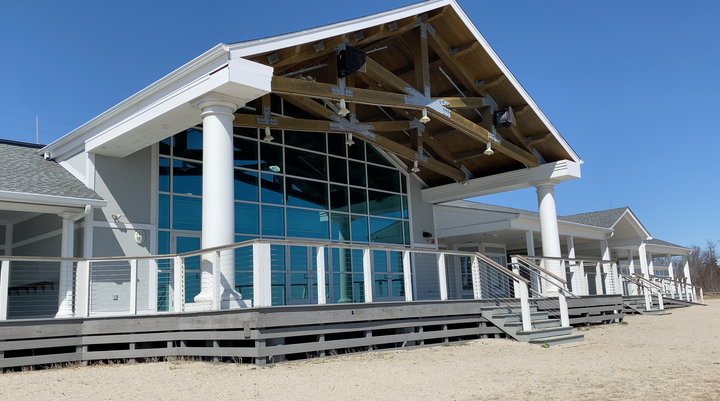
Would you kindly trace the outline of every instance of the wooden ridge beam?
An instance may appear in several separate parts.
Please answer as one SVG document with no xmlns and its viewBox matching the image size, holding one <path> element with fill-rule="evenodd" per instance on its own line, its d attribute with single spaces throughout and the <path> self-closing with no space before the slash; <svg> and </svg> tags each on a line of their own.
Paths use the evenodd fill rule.
<svg viewBox="0 0 720 401">
<path fill-rule="evenodd" d="M 502 83 L 506 79 L 505 75 L 501 75 L 482 80 L 478 82 L 482 83 L 476 88 L 481 92 L 482 96 L 487 95 L 487 90 Z"/>
<path fill-rule="evenodd" d="M 531 146 L 534 145 L 544 142 L 548 140 L 552 137 L 552 133 L 544 133 L 546 134 L 542 134 L 530 136 L 525 136 L 524 138 L 524 142 Z"/>
<path fill-rule="evenodd" d="M 397 93 L 409 93 L 404 89 L 407 87 L 412 87 L 408 83 L 391 72 L 375 61 L 368 57 L 366 61 L 367 70 L 365 75 L 370 78 L 381 84 L 383 88 L 389 89 Z"/>
<path fill-rule="evenodd" d="M 474 149 L 464 152 L 463 152 L 453 155 L 453 159 L 458 162 L 462 160 L 471 158 L 479 156 L 484 154 L 485 149 L 483 148 L 481 149 Z"/>
<path fill-rule="evenodd" d="M 488 107 L 483 103 L 484 97 L 445 97 L 442 99 L 450 103 L 445 107 L 452 109 L 478 109 Z"/>
<path fill-rule="evenodd" d="M 424 28 L 418 26 L 413 32 L 413 54 L 414 58 L 415 88 L 421 93 L 425 93 L 425 87 L 430 87 L 429 58 L 428 42 L 427 37 L 429 34 L 425 29 L 425 35 L 422 34 Z"/>
<path fill-rule="evenodd" d="M 472 41 L 474 42 L 467 43 L 463 45 L 453 49 L 449 49 L 450 56 L 455 59 L 469 54 L 479 47 L 480 45 L 478 41 Z"/>
<path fill-rule="evenodd" d="M 324 106 L 318 103 L 309 97 L 292 95 L 280 95 L 280 97 L 294 105 L 302 109 L 316 117 L 321 118 L 327 120 L 333 120 L 330 116 L 336 114 L 331 110 Z"/>
<path fill-rule="evenodd" d="M 473 74 L 458 64 L 455 57 L 450 54 L 450 48 L 439 32 L 435 32 L 435 35 L 428 34 L 428 43 L 453 73 L 469 91 L 474 92 L 484 97 L 484 94 L 476 87 L 476 79 Z"/>
</svg>

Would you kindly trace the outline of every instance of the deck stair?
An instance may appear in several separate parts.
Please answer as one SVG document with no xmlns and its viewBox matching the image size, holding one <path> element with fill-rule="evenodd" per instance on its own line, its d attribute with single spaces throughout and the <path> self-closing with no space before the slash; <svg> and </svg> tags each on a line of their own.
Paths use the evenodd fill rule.
<svg viewBox="0 0 720 401">
<path fill-rule="evenodd" d="M 537 306 L 530 306 L 531 324 L 532 330 L 528 331 L 522 331 L 522 321 L 520 305 L 514 306 L 505 306 L 487 307 L 481 309 L 482 316 L 511 337 L 519 341 L 528 342 L 534 344 L 542 344 L 555 345 L 559 344 L 584 341 L 584 334 L 572 334 L 572 327 L 561 327 L 560 319 L 550 319 L 547 311 L 539 311 Z"/>
<path fill-rule="evenodd" d="M 644 298 L 632 298 L 630 299 L 624 299 L 623 304 L 625 313 L 635 313 L 645 315 L 667 315 L 672 314 L 663 309 L 653 309 L 647 310 L 645 303 Z M 660 307 L 656 303 L 650 306 L 652 307 Z M 664 308 L 669 308 L 666 304 Z"/>
</svg>

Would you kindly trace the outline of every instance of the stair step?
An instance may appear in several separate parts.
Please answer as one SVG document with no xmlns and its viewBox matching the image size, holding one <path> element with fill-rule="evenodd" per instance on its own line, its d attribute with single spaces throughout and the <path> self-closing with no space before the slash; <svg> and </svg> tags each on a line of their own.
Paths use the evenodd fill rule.
<svg viewBox="0 0 720 401">
<path fill-rule="evenodd" d="M 514 337 L 520 341 L 526 341 L 543 339 L 551 337 L 563 336 L 572 334 L 572 327 L 555 327 L 549 328 L 537 329 L 529 331 L 517 331 Z"/>
<path fill-rule="evenodd" d="M 672 313 L 667 312 L 664 310 L 659 310 L 655 309 L 651 310 L 647 310 L 642 309 L 640 312 L 645 315 L 669 315 Z"/>
<path fill-rule="evenodd" d="M 505 313 L 505 314 L 510 313 L 521 313 L 521 306 L 514 307 L 516 306 L 507 306 L 499 307 L 495 307 L 482 307 L 480 312 L 497 312 L 498 314 Z M 531 312 L 538 312 L 538 307 L 531 304 L 530 309 Z"/>
<path fill-rule="evenodd" d="M 493 314 L 492 317 L 494 319 L 504 319 L 505 323 L 521 321 L 521 313 L 517 313 L 513 314 Z M 543 320 L 548 319 L 548 312 L 531 312 L 530 314 L 531 320 Z"/>
<path fill-rule="evenodd" d="M 558 336 L 550 337 L 542 339 L 538 339 L 530 340 L 529 343 L 541 345 L 546 344 L 551 345 L 549 346 L 575 342 L 580 342 L 584 341 L 584 334 L 572 334 L 570 335 Z"/>
<path fill-rule="evenodd" d="M 545 328 L 560 327 L 560 319 L 541 319 L 539 320 L 532 320 L 532 327 L 535 329 Z M 510 328 L 515 328 L 522 329 L 522 321 L 516 321 L 514 322 L 509 322 L 505 324 L 505 327 Z"/>
</svg>

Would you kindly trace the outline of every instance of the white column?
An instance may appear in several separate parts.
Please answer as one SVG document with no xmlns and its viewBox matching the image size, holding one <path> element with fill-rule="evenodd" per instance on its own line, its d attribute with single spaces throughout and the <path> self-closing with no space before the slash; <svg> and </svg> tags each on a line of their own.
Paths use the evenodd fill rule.
<svg viewBox="0 0 720 401">
<path fill-rule="evenodd" d="M 364 293 L 365 303 L 369 303 L 373 302 L 373 278 L 372 259 L 371 250 L 368 248 L 363 249 L 363 264 L 364 286 Z"/>
<path fill-rule="evenodd" d="M 652 254 L 652 252 L 647 252 L 647 261 L 648 267 L 645 276 L 646 279 L 649 279 L 649 275 L 654 275 L 655 273 L 654 268 L 654 264 Z"/>
<path fill-rule="evenodd" d="M 531 230 L 527 230 L 525 234 L 526 234 L 526 239 L 527 255 L 530 256 L 535 256 L 535 255 L 534 232 Z M 538 261 L 532 260 L 530 260 L 534 263 Z"/>
<path fill-rule="evenodd" d="M 413 301 L 413 293 L 412 276 L 411 271 L 412 273 L 411 256 L 409 251 L 403 251 L 403 271 L 405 290 L 405 297 L 406 301 Z"/>
<path fill-rule="evenodd" d="M 202 110 L 203 128 L 203 188 L 202 211 L 202 248 L 211 248 L 235 243 L 234 231 L 235 223 L 234 205 L 233 130 L 234 111 L 238 108 L 237 104 L 216 96 L 210 96 L 201 100 L 196 106 Z M 224 302 L 241 300 L 241 295 L 235 291 L 235 273 L 234 250 L 222 251 L 220 269 L 222 290 L 221 299 Z M 212 268 L 213 259 L 212 254 L 203 255 L 201 278 L 201 292 L 194 298 L 195 302 L 212 302 L 213 287 Z"/>
<path fill-rule="evenodd" d="M 9 280 L 10 260 L 2 260 L 0 268 L 0 321 L 7 319 L 8 295 Z"/>
<path fill-rule="evenodd" d="M 325 270 L 325 247 L 319 246 L 316 249 L 316 260 L 317 280 L 317 284 L 318 292 L 316 295 L 318 300 L 318 304 L 326 304 L 326 288 L 325 277 L 326 279 Z"/>
<path fill-rule="evenodd" d="M 674 267 L 671 259 L 672 255 L 667 253 L 666 258 L 667 256 L 668 266 L 668 273 L 671 280 L 670 279 L 670 291 L 673 298 L 676 292 L 675 289 L 675 284 L 672 280 L 674 280 L 675 277 L 674 272 Z"/>
<path fill-rule="evenodd" d="M 269 243 L 253 243 L 253 287 L 254 299 L 253 306 L 257 307 L 272 306 L 271 266 L 271 248 Z"/>
<path fill-rule="evenodd" d="M 635 272 L 634 263 L 633 251 L 632 250 L 628 250 L 629 273 L 629 274 L 632 278 Z M 628 295 L 639 295 L 638 289 L 637 287 L 632 281 L 628 281 L 628 285 L 629 293 Z"/>
<path fill-rule="evenodd" d="M 641 244 L 638 248 L 639 257 L 641 270 L 642 275 L 647 279 L 649 279 L 648 266 L 646 247 L 646 245 L 645 244 Z"/>
<path fill-rule="evenodd" d="M 613 268 L 613 264 L 611 262 L 603 263 L 603 271 L 606 275 L 605 278 L 605 288 L 607 294 L 615 294 L 620 293 L 617 288 L 618 284 L 618 280 L 617 273 Z M 609 245 L 607 239 L 603 239 L 601 242 L 601 251 L 603 260 L 610 260 L 610 250 Z"/>
<path fill-rule="evenodd" d="M 584 272 L 580 271 L 580 266 L 577 261 L 569 260 L 568 262 L 573 273 L 571 281 L 572 285 L 572 292 L 577 295 L 587 295 L 583 290 L 583 284 L 582 286 Z M 568 259 L 574 259 L 576 256 L 574 244 L 574 236 L 568 236 L 566 241 L 568 252 Z"/>
<path fill-rule="evenodd" d="M 692 284 L 691 278 L 690 275 L 689 263 L 689 259 L 686 255 L 684 258 L 684 263 L 683 272 L 685 277 L 688 284 Z"/>
<path fill-rule="evenodd" d="M 74 284 L 73 275 L 73 262 L 69 261 L 60 261 L 60 272 L 58 290 L 58 310 L 55 317 L 73 317 L 73 288 Z M 68 213 L 62 213 L 59 215 L 62 219 L 61 242 L 61 252 L 60 256 L 63 258 L 69 258 L 73 256 L 74 221 L 73 220 L 74 214 Z"/>
<path fill-rule="evenodd" d="M 554 183 L 550 182 L 536 183 L 539 210 L 543 256 L 561 258 L 561 252 L 557 220 L 556 207 L 554 197 Z M 565 277 L 564 268 L 558 260 L 547 260 L 544 267 L 551 272 L 560 277 Z M 548 295 L 556 295 L 558 291 L 557 287 L 550 285 L 547 289 Z"/>
</svg>

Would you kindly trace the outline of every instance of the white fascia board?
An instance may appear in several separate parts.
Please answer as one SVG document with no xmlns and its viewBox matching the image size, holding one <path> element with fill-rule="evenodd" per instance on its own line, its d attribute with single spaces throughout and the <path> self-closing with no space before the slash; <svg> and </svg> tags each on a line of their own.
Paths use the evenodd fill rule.
<svg viewBox="0 0 720 401">
<path fill-rule="evenodd" d="M 477 28 L 468 17 L 459 5 L 453 1 L 451 5 L 456 11 L 460 17 L 467 26 L 484 49 L 490 56 L 503 73 L 541 120 L 556 139 L 572 158 L 574 162 L 582 164 L 583 162 L 540 109 L 534 101 L 515 77 L 481 34 Z"/>
<path fill-rule="evenodd" d="M 78 207 L 83 208 L 88 205 L 95 207 L 103 207 L 107 205 L 107 201 L 103 200 L 85 199 L 59 196 L 24 193 L 18 192 L 0 191 L 0 202 L 11 202 L 23 204 L 30 204 L 45 205 L 67 207 Z"/>
<path fill-rule="evenodd" d="M 448 5 L 457 10 L 461 10 L 454 0 L 431 0 L 384 12 L 324 26 L 267 38 L 230 44 L 228 45 L 230 50 L 232 59 L 257 54 L 261 54 L 302 44 L 311 43 L 325 39 L 395 21 L 430 11 Z"/>
<path fill-rule="evenodd" d="M 512 171 L 495 175 L 468 180 L 466 187 L 459 183 L 454 183 L 421 190 L 423 201 L 427 203 L 439 203 L 448 201 L 465 199 L 531 187 L 534 183 L 548 181 L 556 183 L 581 177 L 580 163 L 564 160 L 555 162 L 545 164 L 538 167 Z"/>
<path fill-rule="evenodd" d="M 679 246 L 675 246 L 652 244 L 646 244 L 646 251 L 654 253 L 669 253 L 672 255 L 685 255 L 691 252 L 692 249 L 684 247 Z"/>
<path fill-rule="evenodd" d="M 608 240 L 608 245 L 612 248 L 628 248 L 633 250 L 637 250 L 639 245 L 643 244 L 643 239 L 639 237 L 634 238 L 630 238 L 615 240 Z"/>
<path fill-rule="evenodd" d="M 109 109 L 61 138 L 39 150 L 40 154 L 49 154 L 51 158 L 61 161 L 85 150 L 86 141 L 119 124 L 144 108 L 150 106 L 157 105 L 158 101 L 187 86 L 202 79 L 228 64 L 229 52 L 227 45 L 219 44 L 213 48 L 152 84 Z M 244 69 L 253 72 L 261 71 L 268 76 L 272 76 L 272 68 L 260 65 L 256 63 L 246 62 L 253 65 L 246 65 Z M 267 86 L 269 91 L 270 82 Z"/>
<path fill-rule="evenodd" d="M 469 235 L 493 232 L 511 229 L 511 221 L 509 220 L 490 222 L 459 227 L 455 227 L 443 229 L 436 229 L 436 238 L 444 238 L 465 235 Z"/>
<path fill-rule="evenodd" d="M 192 105 L 196 100 L 205 96 L 212 95 L 234 102 L 240 107 L 246 103 L 270 92 L 273 68 L 243 59 L 230 60 L 219 59 L 217 64 L 207 66 L 204 71 L 198 71 L 193 80 L 166 93 L 159 94 L 158 98 L 147 104 L 138 105 L 138 110 L 114 125 L 87 140 L 85 147 L 86 151 L 109 156 L 123 157 L 158 142 L 179 131 L 201 123 L 201 110 Z"/>
<path fill-rule="evenodd" d="M 571 236 L 579 238 L 599 240 L 605 239 L 613 230 L 600 227 L 591 226 L 558 220 L 558 231 L 560 235 Z M 528 230 L 536 232 L 541 232 L 539 217 L 522 215 L 517 219 L 512 221 L 512 226 L 511 228 L 519 230 Z"/>
</svg>

